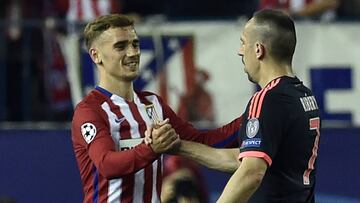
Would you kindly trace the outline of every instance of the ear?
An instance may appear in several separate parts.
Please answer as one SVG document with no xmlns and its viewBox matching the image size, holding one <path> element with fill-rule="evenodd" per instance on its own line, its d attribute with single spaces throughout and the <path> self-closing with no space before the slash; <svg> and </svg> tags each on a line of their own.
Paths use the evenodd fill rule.
<svg viewBox="0 0 360 203">
<path fill-rule="evenodd" d="M 102 62 L 101 57 L 101 56 L 98 51 L 98 50 L 94 48 L 90 48 L 89 53 L 89 54 L 91 58 L 95 64 L 100 64 Z"/>
<path fill-rule="evenodd" d="M 255 50 L 256 58 L 258 59 L 262 59 L 265 55 L 265 46 L 259 42 L 256 42 L 255 45 Z"/>
</svg>

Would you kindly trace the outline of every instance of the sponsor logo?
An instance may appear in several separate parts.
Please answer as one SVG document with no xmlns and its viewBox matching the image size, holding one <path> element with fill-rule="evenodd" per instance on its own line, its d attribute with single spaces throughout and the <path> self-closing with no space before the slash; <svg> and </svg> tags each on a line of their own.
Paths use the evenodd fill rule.
<svg viewBox="0 0 360 203">
<path fill-rule="evenodd" d="M 125 117 L 120 117 L 122 118 L 115 118 L 115 122 L 119 124 L 123 122 L 125 119 Z"/>
<path fill-rule="evenodd" d="M 133 148 L 142 143 L 143 142 L 143 138 L 132 138 L 134 139 L 129 139 L 119 140 L 118 145 L 119 143 L 119 150 L 122 151 L 128 150 Z"/>
<path fill-rule="evenodd" d="M 95 125 L 91 123 L 84 123 L 81 127 L 81 132 L 83 137 L 88 144 L 95 138 L 97 131 Z"/>
<path fill-rule="evenodd" d="M 261 143 L 261 138 L 253 138 L 251 139 L 247 139 L 243 141 L 240 148 L 243 149 L 243 148 L 258 147 L 256 148 L 260 147 Z"/>
<path fill-rule="evenodd" d="M 246 134 L 248 138 L 252 138 L 255 137 L 258 132 L 259 128 L 259 122 L 257 118 L 253 118 L 249 120 L 246 126 Z"/>
</svg>

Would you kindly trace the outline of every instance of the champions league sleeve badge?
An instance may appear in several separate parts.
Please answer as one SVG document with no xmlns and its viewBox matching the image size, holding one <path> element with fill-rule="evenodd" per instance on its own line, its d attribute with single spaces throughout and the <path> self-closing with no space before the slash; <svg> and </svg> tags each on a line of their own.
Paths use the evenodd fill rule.
<svg viewBox="0 0 360 203">
<path fill-rule="evenodd" d="M 251 119 L 247 122 L 246 129 L 246 134 L 248 138 L 252 138 L 255 137 L 258 132 L 259 128 L 259 120 L 257 118 L 253 118 Z"/>
<path fill-rule="evenodd" d="M 84 123 L 81 127 L 81 132 L 83 137 L 88 144 L 95 138 L 97 131 L 95 125 L 91 123 Z"/>
</svg>

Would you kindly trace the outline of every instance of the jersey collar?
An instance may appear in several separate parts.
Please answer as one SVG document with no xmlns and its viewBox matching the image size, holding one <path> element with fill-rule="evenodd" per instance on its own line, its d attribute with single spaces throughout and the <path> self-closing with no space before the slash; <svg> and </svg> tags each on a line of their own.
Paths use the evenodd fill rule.
<svg viewBox="0 0 360 203">
<path fill-rule="evenodd" d="M 99 91 L 106 96 L 110 98 L 113 94 L 107 90 L 99 86 L 96 86 L 95 89 Z"/>
</svg>

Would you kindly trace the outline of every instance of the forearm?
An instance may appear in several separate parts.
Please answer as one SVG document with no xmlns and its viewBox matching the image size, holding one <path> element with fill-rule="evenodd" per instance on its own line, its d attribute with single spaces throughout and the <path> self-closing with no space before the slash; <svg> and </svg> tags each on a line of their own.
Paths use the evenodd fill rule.
<svg viewBox="0 0 360 203">
<path fill-rule="evenodd" d="M 152 149 L 144 144 L 140 144 L 134 148 L 129 150 L 118 152 L 120 151 L 109 151 L 97 154 L 93 154 L 92 156 L 96 166 L 99 170 L 100 174 L 109 179 L 119 177 L 133 173 L 143 168 L 144 168 L 158 158 L 158 155 L 152 151 Z"/>
<path fill-rule="evenodd" d="M 246 176 L 245 174 L 238 174 L 241 172 L 237 171 L 236 171 L 227 184 L 223 192 L 217 202 L 218 203 L 243 203 L 247 202 L 250 197 L 255 191 L 257 189 L 261 182 L 260 182 L 255 178 L 250 175 Z"/>
<path fill-rule="evenodd" d="M 193 126 L 188 123 L 185 123 L 181 121 L 174 122 L 173 126 L 174 126 L 176 131 L 179 135 L 182 140 L 194 141 L 200 143 L 210 146 L 227 146 L 231 145 L 234 146 L 238 144 L 238 131 L 241 125 L 242 121 L 242 117 L 239 117 L 228 124 L 222 127 L 215 129 L 207 131 L 202 131 L 196 130 Z"/>
<path fill-rule="evenodd" d="M 193 142 L 187 141 L 182 140 L 180 147 L 177 153 L 182 156 L 184 156 L 197 162 L 209 168 L 225 172 L 232 173 L 238 168 L 240 163 L 237 158 L 239 151 L 237 148 L 233 149 L 218 149 L 212 148 L 202 144 Z"/>
<path fill-rule="evenodd" d="M 243 160 L 240 166 L 232 176 L 226 186 L 224 190 L 217 203 L 238 203 L 247 202 L 251 196 L 256 190 L 260 185 L 267 169 L 267 165 L 265 161 L 259 158 L 246 158 L 246 160 Z"/>
</svg>

